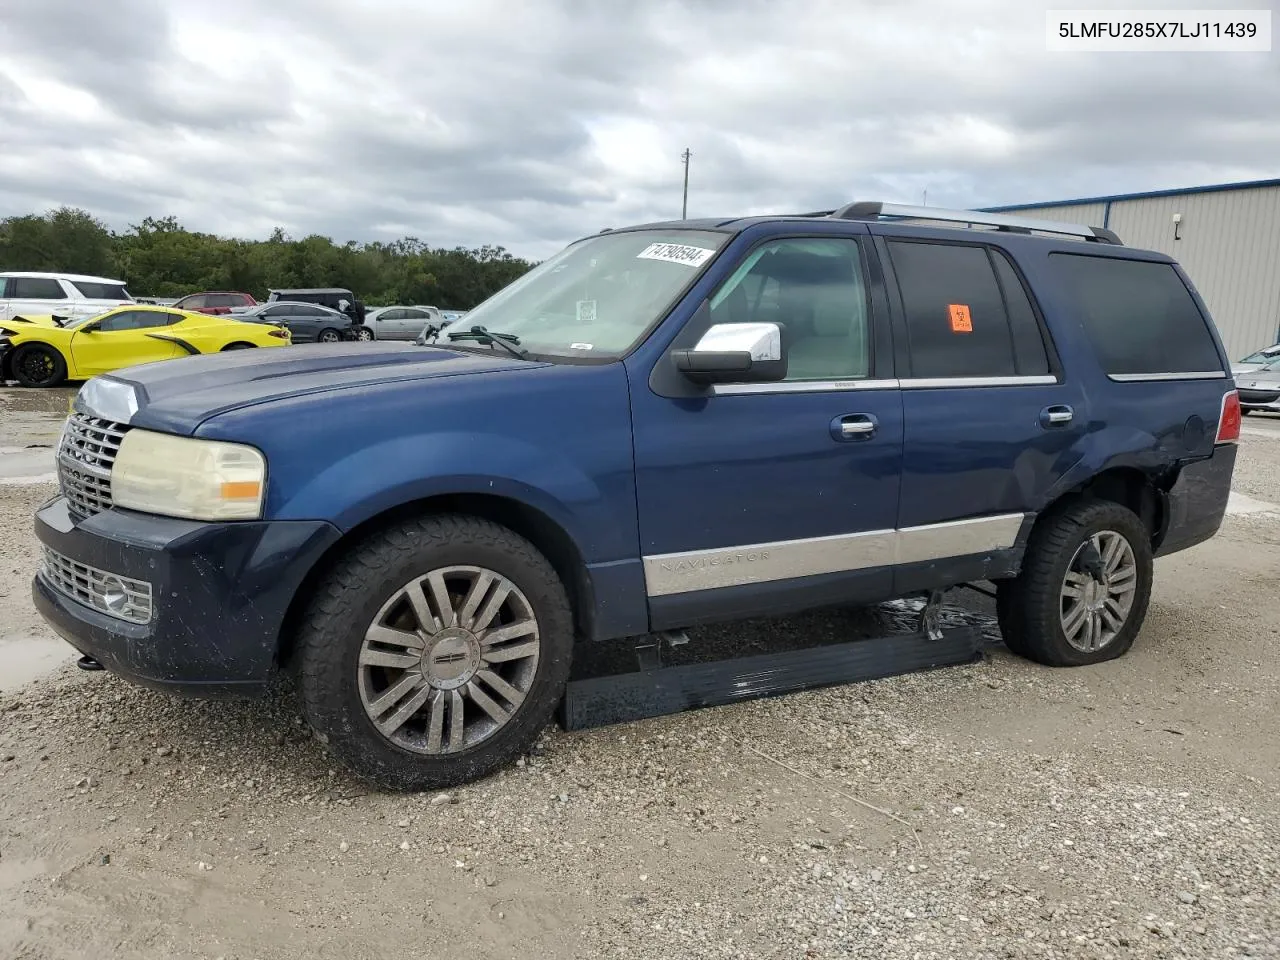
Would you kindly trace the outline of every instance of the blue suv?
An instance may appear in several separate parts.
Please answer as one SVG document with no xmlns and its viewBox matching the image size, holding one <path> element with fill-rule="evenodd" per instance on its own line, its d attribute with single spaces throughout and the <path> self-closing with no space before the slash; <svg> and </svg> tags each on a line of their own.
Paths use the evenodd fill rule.
<svg viewBox="0 0 1280 960">
<path fill-rule="evenodd" d="M 996 584 L 1000 625 L 1009 648 L 1047 666 L 1090 665 L 1124 654 L 1144 623 L 1154 559 L 1213 537 L 1225 514 L 1240 424 L 1239 401 L 1216 330 L 1186 275 L 1167 255 L 1125 248 L 1108 230 L 969 212 L 861 203 L 808 215 L 669 222 L 608 231 L 577 241 L 498 293 L 428 345 L 379 343 L 194 357 L 137 367 L 89 381 L 78 394 L 58 449 L 61 491 L 35 517 L 45 556 L 32 590 L 43 617 L 94 664 L 151 687 L 204 696 L 259 694 L 281 670 L 296 672 L 307 718 L 331 750 L 359 775 L 390 788 L 423 789 L 475 779 L 527 749 L 563 697 L 575 646 L 728 619 L 872 602 L 974 582 Z"/>
</svg>

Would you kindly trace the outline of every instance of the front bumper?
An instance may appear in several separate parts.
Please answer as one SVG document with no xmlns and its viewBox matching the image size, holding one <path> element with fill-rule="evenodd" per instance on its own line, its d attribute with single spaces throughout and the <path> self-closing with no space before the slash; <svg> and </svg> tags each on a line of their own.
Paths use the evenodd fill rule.
<svg viewBox="0 0 1280 960">
<path fill-rule="evenodd" d="M 79 651 L 92 657 L 107 669 L 143 686 L 196 696 L 245 696 L 263 692 L 275 672 L 284 617 L 306 574 L 341 534 L 325 521 L 277 521 L 205 523 L 142 514 L 115 508 L 77 522 L 61 495 L 45 504 L 35 515 L 35 533 L 45 547 L 78 564 L 151 585 L 152 610 L 148 623 L 132 623 L 96 609 L 60 588 L 41 570 L 31 584 L 34 604 L 53 629 Z"/>
</svg>

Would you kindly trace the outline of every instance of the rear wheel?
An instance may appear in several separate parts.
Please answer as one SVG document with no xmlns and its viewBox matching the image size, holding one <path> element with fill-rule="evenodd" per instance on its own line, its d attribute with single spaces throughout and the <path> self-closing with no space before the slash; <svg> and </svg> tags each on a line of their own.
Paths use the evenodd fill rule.
<svg viewBox="0 0 1280 960">
<path fill-rule="evenodd" d="M 14 353 L 11 366 L 14 377 L 19 384 L 26 387 L 49 387 L 58 385 L 65 380 L 67 372 L 66 361 L 57 350 L 45 344 L 33 343 L 20 346 Z"/>
<path fill-rule="evenodd" d="M 487 774 L 527 750 L 551 716 L 567 684 L 573 641 L 572 617 L 566 593 L 552 566 L 529 542 L 500 526 L 474 517 L 442 516 L 410 520 L 370 537 L 342 559 L 318 589 L 299 636 L 301 687 L 306 717 L 334 754 L 361 777 L 388 789 L 423 790 L 462 784 Z"/>
<path fill-rule="evenodd" d="M 324 329 L 319 334 L 317 338 L 319 342 L 328 343 L 334 343 L 339 342 L 341 338 L 338 332 L 333 329 Z"/>
<path fill-rule="evenodd" d="M 237 342 L 226 345 L 223 349 L 223 352 L 234 350 L 249 349 L 255 348 L 254 344 L 242 342 Z"/>
<path fill-rule="evenodd" d="M 998 618 L 1006 644 L 1018 654 L 1048 666 L 1076 666 L 1102 662 L 1123 655 L 1132 645 L 1145 619 L 1154 571 L 1149 531 L 1132 511 L 1112 501 L 1079 501 L 1043 516 L 1031 534 L 1021 575 L 998 586 Z"/>
</svg>

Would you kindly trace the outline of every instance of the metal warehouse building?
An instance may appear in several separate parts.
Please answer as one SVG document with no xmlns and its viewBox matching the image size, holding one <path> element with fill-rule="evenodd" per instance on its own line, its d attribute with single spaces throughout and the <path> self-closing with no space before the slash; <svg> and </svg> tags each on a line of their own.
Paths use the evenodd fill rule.
<svg viewBox="0 0 1280 960">
<path fill-rule="evenodd" d="M 1015 212 L 1028 217 L 1109 227 L 1127 245 L 1160 251 L 1178 259 L 1210 309 L 1232 361 L 1280 340 L 1280 179 L 1273 179 L 1051 202 L 986 208 L 985 212 Z"/>
</svg>

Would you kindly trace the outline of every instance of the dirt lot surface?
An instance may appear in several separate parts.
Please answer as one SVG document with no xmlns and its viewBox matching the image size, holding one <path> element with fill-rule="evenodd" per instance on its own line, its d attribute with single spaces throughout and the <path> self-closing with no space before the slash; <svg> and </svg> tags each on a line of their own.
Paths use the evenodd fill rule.
<svg viewBox="0 0 1280 960">
<path fill-rule="evenodd" d="M 1280 512 L 1280 431 L 1251 417 L 1238 469 L 1239 508 L 1216 540 L 1158 563 L 1153 608 L 1137 645 L 1125 659 L 1096 668 L 1048 671 L 993 648 L 982 664 L 573 734 L 553 729 L 521 765 L 448 795 L 397 796 L 374 793 L 336 769 L 300 723 L 293 702 L 205 703 L 177 701 L 66 666 L 0 694 L 0 958 L 263 958 L 515 957 L 760 958 L 1280 957 L 1280 707 Z M 29 514 L 54 487 L 25 481 L 0 486 L 0 681 L 28 659 L 14 650 L 58 647 L 30 606 L 27 583 L 37 558 Z M 854 615 L 837 611 L 778 623 L 741 623 L 695 635 L 694 644 L 760 644 L 780 634 L 843 632 Z"/>
</svg>

